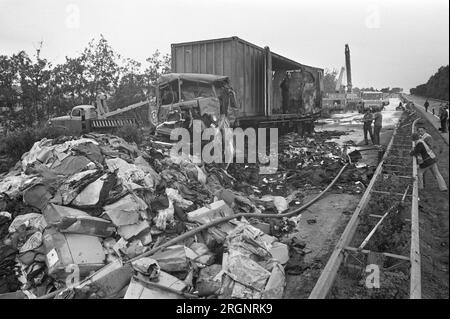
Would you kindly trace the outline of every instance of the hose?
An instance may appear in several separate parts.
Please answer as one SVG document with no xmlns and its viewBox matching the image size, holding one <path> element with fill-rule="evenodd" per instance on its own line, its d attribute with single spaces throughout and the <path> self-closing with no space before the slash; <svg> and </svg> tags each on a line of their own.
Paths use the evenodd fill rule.
<svg viewBox="0 0 450 319">
<path fill-rule="evenodd" d="M 184 233 L 172 239 L 157 247 L 150 250 L 127 261 L 124 263 L 131 263 L 142 258 L 150 256 L 154 254 L 158 251 L 184 240 L 204 230 L 218 225 L 233 219 L 242 217 L 261 218 L 287 218 L 298 214 L 313 204 L 323 196 L 336 182 L 349 164 L 347 162 L 341 169 L 331 183 L 320 193 L 307 203 L 287 213 L 281 214 L 267 214 L 241 213 L 221 218 L 200 226 Z M 38 299 L 50 299 L 67 288 L 63 288 L 58 290 L 37 298 Z M 82 281 L 80 284 L 84 282 L 93 276 L 93 274 Z"/>
</svg>

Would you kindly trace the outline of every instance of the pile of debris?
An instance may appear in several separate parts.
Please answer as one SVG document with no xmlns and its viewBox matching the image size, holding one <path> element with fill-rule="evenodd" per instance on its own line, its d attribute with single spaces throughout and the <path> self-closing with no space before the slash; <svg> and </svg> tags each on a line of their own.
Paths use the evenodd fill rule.
<svg viewBox="0 0 450 319">
<path fill-rule="evenodd" d="M 340 169 L 349 159 L 349 154 L 351 150 L 348 146 L 342 147 L 337 143 L 328 140 L 332 137 L 338 137 L 348 133 L 335 131 L 324 131 L 315 133 L 313 137 L 303 137 L 295 133 L 289 133 L 280 137 L 278 148 L 278 169 L 275 175 L 260 175 L 259 164 L 231 164 L 228 171 L 237 181 L 235 188 L 246 194 L 258 196 L 270 194 L 286 197 L 296 192 L 303 194 L 315 189 L 320 189 L 329 184 Z M 375 169 L 374 166 L 361 165 L 357 166 L 352 165 L 344 173 L 335 188 L 343 192 L 361 194 L 369 183 Z"/>
<path fill-rule="evenodd" d="M 77 137 L 63 137 L 36 142 L 9 173 L 0 176 L 0 298 L 36 298 L 57 291 L 51 296 L 57 298 L 282 298 L 285 284 L 284 266 L 288 263 L 291 250 L 299 248 L 280 237 L 296 228 L 297 217 L 272 220 L 261 218 L 233 218 L 237 213 L 279 214 L 302 204 L 306 192 L 330 182 L 347 159 L 347 155 L 337 144 L 326 142 L 326 137 L 304 138 L 292 133 L 281 138 L 278 173 L 271 175 L 258 175 L 257 164 L 231 164 L 226 171 L 226 165 L 199 164 L 190 156 L 170 157 L 166 146 L 152 142 L 141 148 L 113 135 L 92 133 Z M 361 175 L 354 167 L 347 172 L 347 181 L 361 181 Z M 205 225 L 229 216 L 226 221 L 210 227 Z"/>
<path fill-rule="evenodd" d="M 87 134 L 80 138 L 66 137 L 51 140 L 45 139 L 35 143 L 10 172 L 0 177 L 0 261 L 0 293 L 3 297 L 34 298 L 62 289 L 57 298 L 154 298 L 219 296 L 242 298 L 281 297 L 284 285 L 284 273 L 282 264 L 287 262 L 288 247 L 252 225 L 243 218 L 226 222 L 198 233 L 146 257 L 145 253 L 188 231 L 218 218 L 241 212 L 260 213 L 259 209 L 247 198 L 222 186 L 225 176 L 230 182 L 233 178 L 219 167 L 207 172 L 204 166 L 194 164 L 190 157 L 169 157 L 160 149 L 152 147 L 145 152 L 115 136 L 103 134 Z M 263 203 L 274 202 L 279 207 L 280 198 L 267 197 L 259 200 Z M 283 211 L 288 205 L 281 199 Z"/>
</svg>

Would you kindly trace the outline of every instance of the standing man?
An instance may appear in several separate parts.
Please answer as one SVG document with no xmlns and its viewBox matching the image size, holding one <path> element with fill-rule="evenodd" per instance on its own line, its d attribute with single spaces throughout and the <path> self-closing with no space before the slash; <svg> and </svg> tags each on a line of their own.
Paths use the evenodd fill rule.
<svg viewBox="0 0 450 319">
<path fill-rule="evenodd" d="M 374 145 L 374 139 L 372 129 L 372 125 L 373 117 L 370 109 L 369 108 L 365 110 L 365 113 L 362 120 L 363 122 L 363 129 L 364 135 L 365 145 L 368 145 L 368 141 L 367 134 L 369 134 L 371 140 Z"/>
<path fill-rule="evenodd" d="M 417 132 L 420 136 L 420 140 L 424 141 L 433 152 L 435 154 L 439 153 L 440 155 L 443 151 L 442 144 L 435 143 L 433 138 L 432 137 L 427 131 L 424 125 L 424 124 L 419 122 L 417 125 L 418 125 Z M 437 146 L 437 145 L 439 145 L 439 150 Z"/>
<path fill-rule="evenodd" d="M 441 124 L 440 132 L 445 133 L 447 132 L 447 124 L 448 114 L 447 110 L 445 106 L 441 105 L 440 108 L 439 112 L 439 116 Z"/>
<path fill-rule="evenodd" d="M 417 123 L 418 127 L 417 128 L 417 133 L 419 134 L 420 140 L 422 140 L 427 143 L 427 144 L 434 152 L 434 143 L 433 139 L 429 133 L 427 133 L 426 129 L 423 125 L 423 123 Z"/>
<path fill-rule="evenodd" d="M 428 112 L 428 109 L 429 105 L 428 98 L 425 102 L 424 107 L 426 112 Z"/>
<path fill-rule="evenodd" d="M 447 103 L 445 107 L 447 119 L 447 130 L 449 127 L 449 103 Z"/>
<path fill-rule="evenodd" d="M 434 153 L 425 141 L 421 140 L 418 133 L 412 133 L 412 139 L 415 143 L 415 147 L 411 150 L 410 155 L 418 157 L 419 168 L 418 175 L 418 179 L 419 189 L 424 189 L 423 178 L 424 174 L 427 170 L 431 170 L 437 181 L 440 191 L 447 191 L 448 189 L 444 179 L 443 178 L 438 169 L 436 157 Z"/>
<path fill-rule="evenodd" d="M 374 140 L 374 144 L 376 145 L 380 145 L 380 134 L 382 126 L 382 115 L 380 110 L 378 109 L 376 109 L 374 116 L 374 134 L 373 132 Z"/>
</svg>

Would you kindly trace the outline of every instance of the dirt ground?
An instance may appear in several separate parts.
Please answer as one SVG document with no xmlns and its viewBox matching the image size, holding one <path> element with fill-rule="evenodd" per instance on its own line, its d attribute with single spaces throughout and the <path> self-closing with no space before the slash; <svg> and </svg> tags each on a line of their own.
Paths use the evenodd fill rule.
<svg viewBox="0 0 450 319">
<path fill-rule="evenodd" d="M 300 215 L 302 216 L 293 237 L 297 237 L 302 243 L 306 245 L 306 249 L 311 252 L 295 260 L 297 256 L 291 256 L 290 262 L 296 263 L 298 266 L 290 270 L 289 263 L 286 269 L 286 280 L 287 284 L 285 289 L 284 298 L 289 299 L 303 299 L 308 297 L 327 262 L 336 244 L 358 204 L 362 195 L 346 194 L 337 194 L 330 192 Z M 332 141 L 342 143 L 351 140 L 358 145 L 363 145 L 363 139 L 362 124 L 355 124 L 342 126 L 335 123 L 332 123 L 321 126 L 319 130 L 323 129 L 332 130 L 344 130 L 351 133 L 349 135 L 345 135 L 340 138 Z M 382 129 L 380 136 L 380 144 L 386 147 L 393 133 L 394 124 L 390 123 Z M 399 118 L 399 113 L 394 115 L 395 121 Z"/>
<path fill-rule="evenodd" d="M 448 272 L 449 250 L 449 235 L 448 226 L 449 222 L 448 191 L 440 192 L 435 179 L 431 173 L 426 173 L 425 178 L 425 189 L 419 192 L 420 254 L 421 252 L 422 294 L 422 299 L 449 299 L 449 279 Z M 409 298 L 409 272 L 408 267 L 404 266 L 396 272 L 383 272 L 382 277 L 382 285 L 389 285 L 378 291 L 368 292 L 363 283 L 355 284 L 361 277 L 361 270 L 342 267 L 330 293 L 329 298 Z M 437 145 L 438 167 L 448 186 L 449 149 L 447 143 L 429 121 L 422 120 Z M 397 254 L 404 255 L 410 254 L 407 246 L 405 251 L 392 251 Z M 405 229 L 405 235 L 410 236 L 409 229 Z M 358 239 L 355 235 L 354 241 Z"/>
<path fill-rule="evenodd" d="M 438 188 L 436 181 L 431 173 L 425 174 L 424 183 L 425 189 L 419 192 L 419 197 L 420 239 L 422 279 L 422 297 L 427 299 L 432 298 L 449 298 L 449 207 L 448 192 L 441 192 Z M 438 148 L 442 148 L 442 153 L 438 154 L 439 161 L 438 163 L 439 169 L 448 186 L 449 184 L 449 147 L 439 135 L 438 131 L 433 128 L 430 123 L 426 121 L 427 131 L 431 134 L 438 146 Z"/>
<path fill-rule="evenodd" d="M 286 279 L 287 284 L 284 295 L 284 298 L 292 299 L 307 298 L 312 290 L 336 243 L 348 222 L 360 199 L 360 195 L 340 194 L 336 194 L 330 193 L 311 206 L 302 214 L 295 233 L 291 236 L 297 238 L 304 243 L 308 253 L 302 256 L 299 267 L 293 271 L 287 270 Z M 295 276 L 296 272 L 302 273 Z"/>
</svg>

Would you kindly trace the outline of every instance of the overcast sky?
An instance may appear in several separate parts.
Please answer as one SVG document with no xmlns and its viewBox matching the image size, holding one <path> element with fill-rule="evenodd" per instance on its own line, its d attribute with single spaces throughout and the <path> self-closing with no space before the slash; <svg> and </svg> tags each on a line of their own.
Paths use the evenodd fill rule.
<svg viewBox="0 0 450 319">
<path fill-rule="evenodd" d="M 124 56 L 143 62 L 157 49 L 164 53 L 170 52 L 170 43 L 236 36 L 262 47 L 269 46 L 271 50 L 301 63 L 326 68 L 340 69 L 345 64 L 344 45 L 348 43 L 351 51 L 353 85 L 360 87 L 402 87 L 408 89 L 424 82 L 441 66 L 449 64 L 449 0 L 343 0 L 163 0 L 120 0 L 0 0 L 0 54 L 11 54 L 23 49 L 32 54 L 40 40 L 44 42 L 42 54 L 54 63 L 64 62 L 64 56 L 74 56 L 84 48 L 90 39 L 103 34 L 115 50 Z"/>
</svg>

